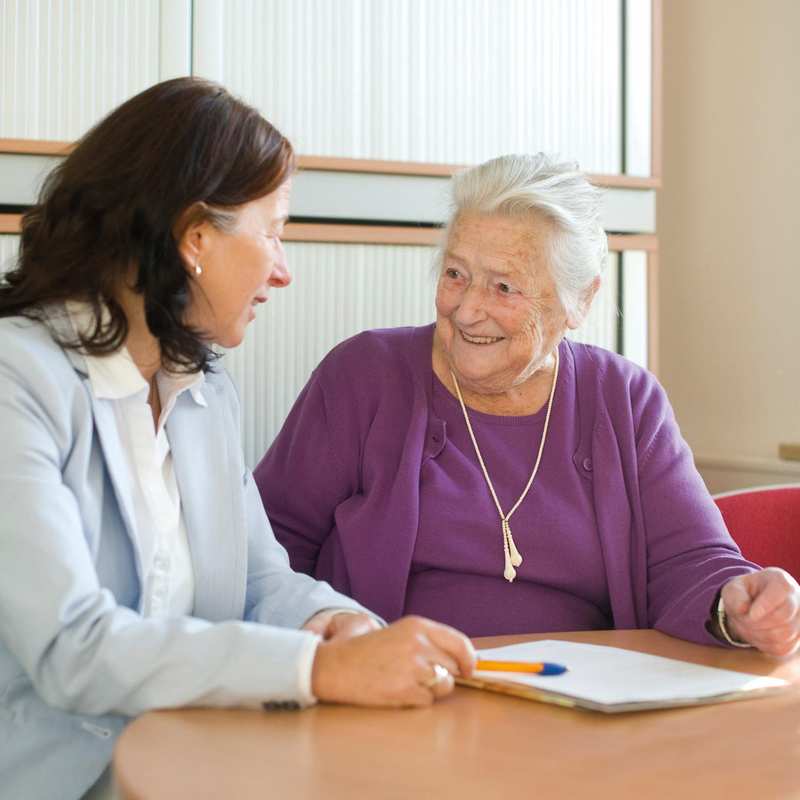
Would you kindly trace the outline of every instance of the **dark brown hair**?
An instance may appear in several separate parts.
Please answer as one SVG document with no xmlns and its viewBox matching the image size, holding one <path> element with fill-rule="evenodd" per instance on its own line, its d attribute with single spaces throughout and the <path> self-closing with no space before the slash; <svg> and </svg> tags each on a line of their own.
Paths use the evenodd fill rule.
<svg viewBox="0 0 800 800">
<path fill-rule="evenodd" d="M 122 346 L 128 333 L 128 321 L 115 296 L 122 279 L 136 268 L 135 290 L 143 294 L 147 324 L 159 341 L 164 359 L 188 371 L 207 370 L 215 356 L 196 331 L 182 322 L 189 297 L 189 276 L 177 248 L 178 226 L 200 215 L 222 228 L 231 215 L 223 213 L 276 190 L 294 170 L 294 155 L 289 141 L 256 111 L 216 84 L 187 76 L 160 83 L 133 97 L 108 115 L 81 139 L 72 153 L 47 176 L 37 203 L 23 217 L 18 263 L 0 286 L 0 316 L 18 315 L 47 320 L 43 310 L 49 304 L 70 299 L 89 301 L 94 311 L 94 329 L 75 342 L 59 342 L 95 355 L 110 353 Z M 109 319 L 101 321 L 102 305 L 108 308 Z"/>
</svg>

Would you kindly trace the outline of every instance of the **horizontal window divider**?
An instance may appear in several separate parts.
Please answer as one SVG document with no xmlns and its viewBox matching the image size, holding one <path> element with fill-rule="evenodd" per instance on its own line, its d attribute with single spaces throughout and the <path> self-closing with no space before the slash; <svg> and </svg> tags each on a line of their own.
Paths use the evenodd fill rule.
<svg viewBox="0 0 800 800">
<path fill-rule="evenodd" d="M 441 177 L 448 177 L 470 165 L 439 163 L 431 163 L 307 155 L 298 155 L 298 169 L 305 170 Z M 76 147 L 74 142 L 50 140 L 0 138 L 0 153 L 32 155 L 66 156 Z M 597 186 L 613 188 L 648 189 L 661 188 L 660 177 L 617 174 L 600 174 L 588 173 L 589 180 Z"/>
<path fill-rule="evenodd" d="M 317 221 L 308 221 L 296 222 L 290 221 L 285 228 L 283 240 L 293 242 L 315 242 L 381 244 L 437 246 L 441 240 L 442 228 L 430 226 L 357 224 L 346 224 Z M 658 239 L 656 235 L 638 234 L 620 234 L 610 233 L 608 237 L 608 247 L 611 252 L 636 251 L 654 252 L 658 250 Z M 0 234 L 20 234 L 21 214 L 0 214 Z"/>
<path fill-rule="evenodd" d="M 21 214 L 0 214 L 0 234 L 20 234 L 20 228 Z"/>
<path fill-rule="evenodd" d="M 75 143 L 64 141 L 29 139 L 0 138 L 0 153 L 4 153 L 30 155 L 43 155 L 66 156 L 75 148 Z"/>
<path fill-rule="evenodd" d="M 657 235 L 651 234 L 626 234 L 608 233 L 608 249 L 613 252 L 635 251 L 656 252 L 658 249 L 658 239 Z"/>
<path fill-rule="evenodd" d="M 439 245 L 443 229 L 435 227 L 419 227 L 384 225 L 360 225 L 317 223 L 295 223 L 289 222 L 285 228 L 283 239 L 289 242 L 314 242 L 433 246 Z"/>
<path fill-rule="evenodd" d="M 386 219 L 332 217 L 326 217 L 315 215 L 306 216 L 291 214 L 288 221 L 289 224 L 335 225 L 344 226 L 367 227 L 401 227 L 415 229 L 424 229 L 441 230 L 446 224 L 441 222 L 413 221 Z"/>
</svg>

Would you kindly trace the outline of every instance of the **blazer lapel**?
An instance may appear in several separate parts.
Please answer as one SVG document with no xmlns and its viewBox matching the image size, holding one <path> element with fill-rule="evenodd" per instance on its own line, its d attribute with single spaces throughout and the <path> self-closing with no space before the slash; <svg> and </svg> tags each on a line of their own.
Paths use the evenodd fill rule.
<svg viewBox="0 0 800 800">
<path fill-rule="evenodd" d="M 143 579 L 143 560 L 140 545 L 135 534 L 135 525 L 131 490 L 133 479 L 124 456 L 111 401 L 96 398 L 92 391 L 88 375 L 88 370 L 84 356 L 74 349 L 65 348 L 64 352 L 75 370 L 81 377 L 91 402 L 95 428 L 123 524 L 130 539 L 135 557 L 135 567 L 140 587 Z M 63 342 L 75 340 L 76 334 L 64 305 L 54 305 L 45 312 L 49 324 Z"/>
<path fill-rule="evenodd" d="M 143 584 L 144 571 L 141 544 L 135 534 L 135 519 L 131 492 L 135 479 L 131 472 L 123 451 L 113 407 L 110 400 L 95 398 L 89 387 L 86 388 L 91 397 L 95 427 L 102 449 L 106 468 L 111 482 L 125 529 L 131 541 L 136 563 L 136 572 L 140 588 Z"/>
<path fill-rule="evenodd" d="M 208 405 L 204 407 L 195 402 L 187 390 L 180 395 L 166 425 L 191 553 L 195 578 L 195 598 L 194 615 L 212 621 L 241 618 L 244 610 L 247 570 L 247 546 L 242 484 L 243 476 L 237 466 L 242 462 L 235 449 L 240 444 L 236 432 L 225 429 L 217 387 L 207 380 L 202 390 Z"/>
</svg>

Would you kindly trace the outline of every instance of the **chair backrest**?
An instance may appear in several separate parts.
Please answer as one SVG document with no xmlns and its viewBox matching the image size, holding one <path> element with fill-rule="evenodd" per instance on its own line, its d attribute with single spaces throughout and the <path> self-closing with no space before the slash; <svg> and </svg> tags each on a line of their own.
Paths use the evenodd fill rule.
<svg viewBox="0 0 800 800">
<path fill-rule="evenodd" d="M 760 487 L 724 493 L 714 496 L 730 534 L 737 543 L 745 557 L 762 566 L 776 566 L 784 568 L 800 581 L 800 484 Z"/>
</svg>

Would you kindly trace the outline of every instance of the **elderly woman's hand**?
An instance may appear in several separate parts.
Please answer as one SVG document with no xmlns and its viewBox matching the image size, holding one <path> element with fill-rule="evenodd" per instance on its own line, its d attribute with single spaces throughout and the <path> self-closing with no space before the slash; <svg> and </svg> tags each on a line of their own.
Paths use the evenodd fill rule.
<svg viewBox="0 0 800 800">
<path fill-rule="evenodd" d="M 384 629 L 348 639 L 335 637 L 319 644 L 312 671 L 312 691 L 319 700 L 324 701 L 375 706 L 424 706 L 450 693 L 454 686 L 454 675 L 470 676 L 474 667 L 475 653 L 469 640 L 454 628 L 414 616 L 404 618 Z"/>
<path fill-rule="evenodd" d="M 315 614 L 303 625 L 303 629 L 319 634 L 326 640 L 334 638 L 350 638 L 368 633 L 382 627 L 376 618 L 364 613 L 355 613 L 338 609 L 326 609 Z"/>
<path fill-rule="evenodd" d="M 778 568 L 767 568 L 757 572 L 733 578 L 724 585 L 721 593 L 727 618 L 727 629 L 734 638 L 752 645 L 768 655 L 782 657 L 794 654 L 800 645 L 800 584 L 787 572 Z"/>
</svg>

